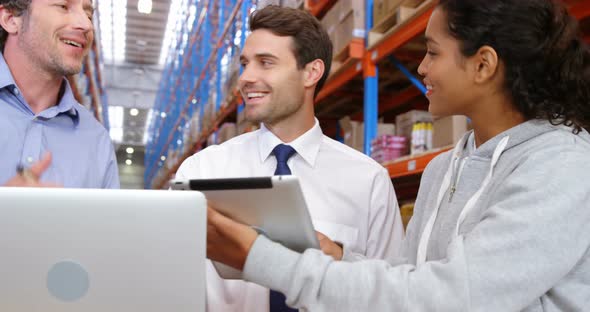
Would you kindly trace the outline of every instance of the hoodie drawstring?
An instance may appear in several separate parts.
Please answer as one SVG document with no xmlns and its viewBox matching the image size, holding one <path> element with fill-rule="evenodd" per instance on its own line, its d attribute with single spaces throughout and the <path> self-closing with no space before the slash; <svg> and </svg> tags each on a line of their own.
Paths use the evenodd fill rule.
<svg viewBox="0 0 590 312">
<path fill-rule="evenodd" d="M 453 158 L 449 167 L 444 177 L 438 194 L 436 207 L 429 218 L 419 242 L 417 253 L 417 258 L 416 265 L 418 266 L 425 263 L 428 245 L 437 216 L 445 194 L 450 187 L 452 174 L 456 170 L 457 162 L 464 147 L 467 136 L 464 136 L 457 144 L 454 149 L 452 155 Z M 507 145 L 509 140 L 509 136 L 506 136 L 499 142 L 494 151 L 490 165 L 490 168 L 487 175 L 479 189 L 475 193 L 467 202 L 461 212 L 456 225 L 454 235 L 455 237 L 459 235 L 459 227 L 465 219 L 468 214 L 474 207 L 484 190 L 490 182 L 493 175 L 494 168 Z"/>
</svg>

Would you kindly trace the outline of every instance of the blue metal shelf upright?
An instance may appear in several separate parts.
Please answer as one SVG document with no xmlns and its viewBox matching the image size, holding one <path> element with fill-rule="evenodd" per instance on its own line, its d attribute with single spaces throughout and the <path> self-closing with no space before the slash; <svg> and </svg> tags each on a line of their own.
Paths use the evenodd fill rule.
<svg viewBox="0 0 590 312">
<path fill-rule="evenodd" d="M 370 156 L 371 150 L 371 141 L 377 136 L 378 108 L 378 68 L 373 62 L 365 62 L 363 67 L 364 87 L 364 111 L 363 115 L 364 121 L 364 153 Z M 365 5 L 365 47 L 368 48 L 368 37 L 369 31 L 373 26 L 373 0 L 366 0 Z"/>
</svg>

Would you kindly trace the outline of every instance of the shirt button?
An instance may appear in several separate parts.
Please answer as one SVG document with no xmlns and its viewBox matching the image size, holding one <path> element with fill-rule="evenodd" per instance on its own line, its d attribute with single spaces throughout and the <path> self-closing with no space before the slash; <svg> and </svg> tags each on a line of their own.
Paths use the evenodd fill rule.
<svg viewBox="0 0 590 312">
<path fill-rule="evenodd" d="M 18 88 L 14 87 L 13 91 L 14 93 L 14 95 L 19 95 L 19 91 Z"/>
<path fill-rule="evenodd" d="M 27 156 L 27 161 L 28 163 L 32 163 L 33 162 L 33 158 L 29 156 L 28 158 Z"/>
</svg>

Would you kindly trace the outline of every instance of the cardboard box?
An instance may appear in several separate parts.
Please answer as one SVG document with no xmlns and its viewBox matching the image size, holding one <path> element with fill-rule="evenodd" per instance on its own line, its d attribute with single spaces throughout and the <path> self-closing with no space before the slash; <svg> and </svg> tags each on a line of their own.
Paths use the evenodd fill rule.
<svg viewBox="0 0 590 312">
<path fill-rule="evenodd" d="M 336 3 L 324 16 L 320 22 L 328 34 L 332 42 L 334 52 L 336 51 L 334 48 L 337 44 L 336 39 L 336 31 L 339 24 L 338 16 L 339 12 L 340 3 L 336 1 Z"/>
<path fill-rule="evenodd" d="M 373 26 L 377 25 L 378 24 L 384 19 L 388 16 L 387 4 L 388 0 L 375 0 L 373 3 Z"/>
<path fill-rule="evenodd" d="M 364 25 L 365 21 L 364 15 L 361 17 L 357 10 L 353 12 L 347 15 L 340 23 L 336 29 L 335 37 L 337 43 L 337 47 L 334 51 L 340 52 L 346 47 L 347 47 L 354 38 L 364 39 L 365 35 L 365 29 Z"/>
<path fill-rule="evenodd" d="M 433 124 L 433 148 L 438 148 L 456 144 L 462 137 L 471 127 L 466 116 L 450 116 L 448 117 L 440 118 L 435 120 Z"/>
<path fill-rule="evenodd" d="M 431 114 L 427 111 L 416 110 L 412 110 L 408 112 L 397 116 L 396 119 L 397 135 L 406 137 L 408 140 L 408 142 L 411 142 L 411 138 L 412 128 L 415 123 L 420 122 L 432 122 L 433 119 Z"/>
<path fill-rule="evenodd" d="M 377 0 L 374 5 L 373 9 L 374 13 L 374 20 L 373 27 L 369 35 L 369 43 L 373 44 L 381 38 L 386 33 L 390 30 L 409 18 L 416 15 L 417 8 L 405 4 L 404 0 Z"/>
<path fill-rule="evenodd" d="M 421 4 L 426 0 L 403 0 L 401 4 L 402 6 L 406 6 L 414 8 L 418 7 Z"/>
<path fill-rule="evenodd" d="M 364 149 L 364 131 L 362 122 L 354 121 L 351 120 L 350 117 L 347 116 L 339 120 L 340 127 L 341 127 L 344 139 L 344 144 L 362 152 Z"/>
<path fill-rule="evenodd" d="M 384 20 L 391 16 L 397 9 L 402 4 L 403 0 L 375 0 L 373 6 L 373 26 L 376 26 Z"/>
<path fill-rule="evenodd" d="M 386 0 L 387 2 L 387 9 L 391 12 L 393 12 L 397 10 L 397 8 L 403 5 L 403 6 L 407 6 L 405 3 L 405 1 L 415 1 L 413 0 Z"/>
<path fill-rule="evenodd" d="M 361 0 L 337 0 L 340 4 L 339 15 L 339 19 L 341 23 L 347 15 L 354 11 L 361 13 L 364 17 L 365 15 L 365 2 L 367 1 Z"/>
<path fill-rule="evenodd" d="M 357 121 L 353 121 L 347 116 L 339 120 L 340 126 L 343 130 L 344 138 L 344 144 L 345 144 L 361 152 L 364 152 L 364 123 Z M 388 123 L 378 123 L 377 127 L 377 135 L 395 135 L 395 125 Z"/>
<path fill-rule="evenodd" d="M 339 6 L 335 6 L 338 11 L 337 15 L 339 23 L 335 30 L 334 49 L 335 54 L 341 52 L 350 42 L 354 38 L 359 38 L 364 39 L 365 35 L 365 10 L 364 1 L 352 0 L 343 0 L 338 2 Z"/>
</svg>

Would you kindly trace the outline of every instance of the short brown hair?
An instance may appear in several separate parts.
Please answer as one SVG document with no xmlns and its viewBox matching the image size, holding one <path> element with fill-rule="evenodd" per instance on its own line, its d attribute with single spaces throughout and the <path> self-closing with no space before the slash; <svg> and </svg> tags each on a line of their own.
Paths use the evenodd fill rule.
<svg viewBox="0 0 590 312">
<path fill-rule="evenodd" d="M 260 29 L 265 29 L 270 31 L 277 36 L 288 36 L 293 37 L 294 46 L 293 50 L 297 63 L 298 69 L 302 69 L 309 63 L 317 59 L 323 60 L 325 68 L 322 78 L 318 81 L 314 94 L 317 95 L 323 86 L 329 74 L 331 65 L 332 55 L 332 43 L 326 31 L 315 17 L 306 11 L 291 8 L 281 7 L 275 5 L 271 5 L 256 11 L 251 16 L 249 25 L 251 32 Z"/>
<path fill-rule="evenodd" d="M 32 0 L 0 0 L 0 6 L 2 6 L 13 13 L 14 15 L 19 16 L 24 15 L 22 14 L 27 14 L 29 8 Z M 0 51 L 3 52 L 8 35 L 7 31 L 0 27 Z"/>
</svg>

